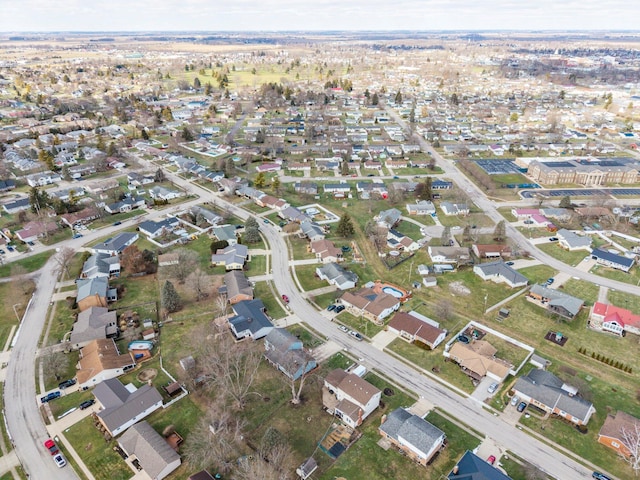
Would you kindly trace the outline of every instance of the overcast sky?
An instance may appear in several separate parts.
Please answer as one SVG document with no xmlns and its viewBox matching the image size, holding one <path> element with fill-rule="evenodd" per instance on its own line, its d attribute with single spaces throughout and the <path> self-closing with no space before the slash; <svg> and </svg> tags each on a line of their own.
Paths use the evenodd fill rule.
<svg viewBox="0 0 640 480">
<path fill-rule="evenodd" d="M 0 0 L 0 32 L 50 31 L 184 31 L 259 30 L 268 31 L 291 30 L 496 30 L 635 30 L 640 29 L 640 1 L 636 0 L 332 0 L 295 1 L 291 0 L 138 0 Z"/>
</svg>

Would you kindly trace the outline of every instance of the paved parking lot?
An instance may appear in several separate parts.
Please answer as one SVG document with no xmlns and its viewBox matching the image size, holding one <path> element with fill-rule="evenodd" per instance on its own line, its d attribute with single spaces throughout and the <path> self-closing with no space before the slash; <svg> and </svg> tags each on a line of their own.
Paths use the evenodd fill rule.
<svg viewBox="0 0 640 480">
<path fill-rule="evenodd" d="M 640 188 L 606 188 L 604 189 L 559 189 L 549 190 L 545 189 L 525 190 L 520 191 L 521 196 L 524 198 L 533 198 L 539 195 L 550 197 L 557 197 L 572 196 L 570 197 L 603 195 L 608 196 L 623 196 L 640 195 Z"/>
</svg>

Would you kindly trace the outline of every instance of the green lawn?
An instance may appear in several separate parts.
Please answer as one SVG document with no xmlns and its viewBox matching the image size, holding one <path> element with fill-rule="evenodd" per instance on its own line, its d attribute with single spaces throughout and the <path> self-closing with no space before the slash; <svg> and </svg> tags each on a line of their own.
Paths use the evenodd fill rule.
<svg viewBox="0 0 640 480">
<path fill-rule="evenodd" d="M 532 478 L 528 472 L 535 468 L 538 476 L 534 478 L 541 480 L 550 480 L 551 478 L 527 462 L 519 459 L 509 452 L 506 452 L 499 460 L 502 467 L 507 473 L 512 480 L 529 480 Z"/>
<path fill-rule="evenodd" d="M 67 301 L 63 300 L 55 303 L 55 314 L 52 320 L 47 341 L 47 345 L 53 345 L 61 342 L 64 338 L 65 334 L 71 330 L 79 310 L 72 310 L 69 306 Z"/>
<path fill-rule="evenodd" d="M 247 269 L 245 273 L 248 276 L 259 275 L 263 275 L 269 272 L 266 272 L 266 265 L 267 259 L 266 255 L 251 255 L 251 260 L 247 264 Z"/>
<path fill-rule="evenodd" d="M 550 242 L 546 244 L 538 244 L 537 248 L 557 259 L 571 266 L 575 266 L 581 262 L 588 254 L 588 252 L 581 250 L 571 251 L 561 248 L 558 242 Z"/>
<path fill-rule="evenodd" d="M 302 239 L 294 235 L 287 235 L 287 242 L 290 249 L 290 254 L 292 251 L 293 257 L 291 257 L 295 260 L 311 259 L 315 257 L 315 254 L 309 252 L 307 248 L 309 243 L 306 239 Z"/>
<path fill-rule="evenodd" d="M 316 268 L 322 264 L 314 265 L 301 265 L 295 266 L 295 273 L 302 287 L 303 291 L 309 291 L 328 286 L 328 282 L 319 278 L 315 276 Z"/>
<path fill-rule="evenodd" d="M 262 300 L 267 310 L 269 316 L 274 319 L 283 318 L 287 314 L 280 304 L 280 303 L 276 298 L 277 293 L 272 288 L 271 282 L 264 281 L 260 282 L 256 282 L 254 288 L 254 297 Z"/>
<path fill-rule="evenodd" d="M 32 280 L 13 282 L 0 283 L 0 348 L 4 349 L 5 344 L 13 327 L 17 327 L 25 311 L 32 293 L 35 288 L 35 285 Z"/>
<path fill-rule="evenodd" d="M 513 208 L 511 207 L 500 207 L 496 210 L 508 221 L 506 222 L 515 222 L 519 220 L 514 216 L 512 212 Z"/>
<path fill-rule="evenodd" d="M 592 306 L 597 300 L 599 291 L 599 287 L 590 282 L 571 278 L 558 288 L 568 294 L 581 299 L 585 301 L 585 306 Z"/>
<path fill-rule="evenodd" d="M 384 329 L 384 326 L 379 326 L 363 317 L 357 317 L 349 313 L 346 310 L 337 315 L 337 321 L 361 333 L 367 338 L 371 338 Z"/>
<path fill-rule="evenodd" d="M 44 370 L 45 374 L 44 381 L 46 391 L 56 388 L 61 381 L 76 377 L 76 366 L 79 359 L 79 351 L 71 351 L 70 353 L 58 352 L 51 354 L 55 357 L 66 357 L 66 370 L 60 373 L 60 378 L 56 378 L 55 375 L 47 375 L 47 369 Z M 43 357 L 41 361 L 50 361 L 50 357 Z M 52 405 L 62 399 L 63 397 L 52 401 Z"/>
<path fill-rule="evenodd" d="M 519 227 L 521 226 L 515 228 L 522 233 L 526 237 L 530 238 L 535 238 L 550 237 L 552 234 L 545 228 L 533 227 L 529 226 Z"/>
<path fill-rule="evenodd" d="M 636 266 L 632 267 L 629 273 L 619 270 L 599 265 L 595 265 L 590 272 L 601 276 L 607 278 L 622 282 L 636 285 L 640 284 L 640 267 Z"/>
<path fill-rule="evenodd" d="M 8 277 L 12 275 L 11 271 L 12 265 L 18 265 L 25 269 L 27 274 L 40 269 L 55 252 L 56 251 L 52 249 L 13 262 L 0 266 L 0 277 Z"/>
<path fill-rule="evenodd" d="M 331 303 L 335 303 L 335 302 L 342 294 L 342 292 L 338 290 L 331 292 L 320 295 L 315 296 L 309 299 L 313 301 L 320 307 L 324 308 L 328 307 Z"/>
<path fill-rule="evenodd" d="M 627 309 L 637 314 L 640 313 L 640 297 L 636 295 L 609 289 L 608 294 L 607 303 L 613 304 L 613 305 Z"/>
<path fill-rule="evenodd" d="M 536 266 L 527 267 L 518 269 L 518 272 L 528 278 L 531 284 L 536 283 L 543 283 L 549 278 L 555 276 L 557 272 L 552 268 L 546 265 L 534 265 Z"/>
</svg>

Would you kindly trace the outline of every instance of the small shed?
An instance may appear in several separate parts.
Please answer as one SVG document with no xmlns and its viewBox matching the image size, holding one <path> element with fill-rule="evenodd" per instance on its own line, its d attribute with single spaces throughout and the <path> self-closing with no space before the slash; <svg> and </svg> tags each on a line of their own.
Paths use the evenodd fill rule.
<svg viewBox="0 0 640 480">
<path fill-rule="evenodd" d="M 142 334 L 143 340 L 153 340 L 156 336 L 155 330 L 152 328 L 142 331 Z"/>
<path fill-rule="evenodd" d="M 296 470 L 297 475 L 303 480 L 306 480 L 318 467 L 317 462 L 311 457 L 301 464 Z"/>
<path fill-rule="evenodd" d="M 182 391 L 182 387 L 180 383 L 178 382 L 174 382 L 162 387 L 163 390 L 170 396 L 172 396 Z"/>
<path fill-rule="evenodd" d="M 179 362 L 184 371 L 189 371 L 195 368 L 195 361 L 193 357 L 192 356 L 188 356 L 183 358 L 179 360 Z"/>
</svg>

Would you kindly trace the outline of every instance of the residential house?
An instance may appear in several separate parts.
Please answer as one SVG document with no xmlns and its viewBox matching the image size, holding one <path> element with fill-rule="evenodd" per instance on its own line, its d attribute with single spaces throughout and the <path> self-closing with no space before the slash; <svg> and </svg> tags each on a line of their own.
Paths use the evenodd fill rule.
<svg viewBox="0 0 640 480">
<path fill-rule="evenodd" d="M 281 328 L 273 328 L 265 337 L 265 357 L 267 361 L 276 367 L 286 376 L 290 379 L 295 380 L 306 374 L 318 366 L 314 357 L 304 349 L 302 341 L 285 329 Z"/>
<path fill-rule="evenodd" d="M 101 194 L 105 192 L 119 187 L 119 183 L 117 179 L 105 179 L 103 180 L 97 181 L 89 183 L 85 187 L 88 192 L 95 194 Z"/>
<path fill-rule="evenodd" d="M 528 279 L 510 266 L 505 264 L 502 260 L 497 260 L 499 261 L 475 265 L 473 268 L 474 273 L 484 280 L 489 280 L 495 283 L 504 283 L 511 288 L 526 286 L 528 283 Z"/>
<path fill-rule="evenodd" d="M 294 189 L 297 193 L 302 194 L 310 195 L 314 196 L 318 194 L 318 187 L 317 183 L 305 181 L 300 182 L 296 182 L 294 185 Z"/>
<path fill-rule="evenodd" d="M 249 257 L 247 246 L 242 244 L 227 245 L 224 249 L 218 249 L 215 254 L 212 254 L 211 261 L 213 266 L 225 266 L 226 271 L 233 270 L 242 270 Z"/>
<path fill-rule="evenodd" d="M 440 328 L 437 322 L 414 311 L 409 312 L 397 312 L 388 324 L 388 331 L 394 333 L 410 343 L 418 342 L 427 346 L 431 349 L 435 349 L 445 338 L 447 334 L 446 330 Z"/>
<path fill-rule="evenodd" d="M 62 177 L 58 174 L 51 171 L 46 171 L 37 173 L 26 176 L 25 178 L 30 187 L 39 187 L 56 183 L 62 181 Z"/>
<path fill-rule="evenodd" d="M 107 307 L 108 302 L 117 300 L 117 296 L 116 289 L 110 289 L 108 283 L 108 278 L 104 277 L 96 277 L 85 279 L 79 279 L 76 281 L 77 291 L 76 302 L 81 312 L 92 307 Z"/>
<path fill-rule="evenodd" d="M 355 273 L 348 271 L 338 264 L 336 263 L 328 263 L 324 265 L 316 268 L 316 273 L 321 280 L 325 280 L 329 282 L 329 284 L 334 285 L 341 290 L 346 290 L 355 287 L 358 280 L 358 276 Z"/>
<path fill-rule="evenodd" d="M 174 231 L 180 224 L 180 222 L 177 217 L 169 217 L 158 221 L 154 221 L 150 220 L 144 221 L 139 224 L 138 229 L 141 233 L 152 239 L 165 235 Z"/>
<path fill-rule="evenodd" d="M 382 324 L 383 320 L 394 312 L 398 310 L 401 304 L 400 299 L 392 295 L 375 288 L 366 287 L 354 293 L 346 292 L 340 298 L 341 303 L 346 306 L 348 311 L 356 316 L 362 316 L 367 318 L 377 324 Z"/>
<path fill-rule="evenodd" d="M 96 385 L 105 380 L 116 378 L 135 367 L 136 363 L 132 354 L 128 351 L 121 355 L 115 343 L 115 338 L 103 338 L 86 342 L 86 345 L 80 349 L 80 356 L 76 376 L 79 387 L 91 387 Z"/>
<path fill-rule="evenodd" d="M 376 216 L 374 218 L 378 225 L 388 228 L 394 228 L 400 222 L 401 218 L 401 211 L 395 208 L 392 208 L 387 210 L 382 211 Z"/>
<path fill-rule="evenodd" d="M 309 241 L 313 242 L 325 239 L 325 233 L 323 229 L 316 223 L 309 220 L 305 220 L 300 223 L 300 229 L 303 236 L 306 237 Z"/>
<path fill-rule="evenodd" d="M 134 232 L 123 232 L 118 234 L 114 237 L 98 244 L 92 247 L 93 253 L 102 253 L 110 255 L 119 255 L 124 249 L 132 244 L 139 239 L 139 235 Z"/>
<path fill-rule="evenodd" d="M 113 438 L 131 426 L 162 407 L 162 396 L 153 386 L 146 384 L 137 389 L 131 384 L 126 387 L 116 378 L 101 381 L 93 390 L 93 394 L 100 406 L 100 411 L 96 414 L 100 422 Z"/>
<path fill-rule="evenodd" d="M 83 347 L 92 341 L 103 339 L 117 338 L 119 334 L 117 319 L 117 315 L 115 311 L 109 311 L 104 307 L 91 307 L 79 313 L 76 321 L 73 325 L 69 340 L 72 348 L 77 349 Z"/>
<path fill-rule="evenodd" d="M 156 432 L 150 424 L 146 421 L 142 421 L 130 427 L 120 438 L 118 442 L 119 446 L 129 457 L 128 461 L 135 461 L 148 476 L 152 480 L 162 480 L 170 474 L 180 466 L 181 462 L 180 456 L 160 434 Z"/>
<path fill-rule="evenodd" d="M 249 337 L 255 340 L 265 337 L 274 327 L 268 316 L 266 314 L 263 302 L 258 298 L 253 300 L 244 300 L 237 303 L 232 306 L 235 315 L 228 319 L 230 327 L 236 339 L 241 339 Z"/>
<path fill-rule="evenodd" d="M 532 404 L 548 413 L 560 416 L 577 425 L 586 425 L 595 410 L 593 404 L 580 397 L 576 388 L 566 384 L 560 379 L 548 371 L 540 369 L 533 369 L 525 376 L 518 378 L 513 387 L 516 394 L 524 401 Z"/>
<path fill-rule="evenodd" d="M 496 467 L 487 462 L 486 460 L 467 450 L 455 466 L 452 471 L 447 477 L 448 480 L 513 480 Z"/>
<path fill-rule="evenodd" d="M 128 212 L 138 208 L 143 208 L 146 204 L 145 199 L 141 197 L 137 197 L 129 196 L 120 201 L 105 205 L 104 209 L 108 213 L 112 214 Z"/>
<path fill-rule="evenodd" d="M 487 376 L 501 383 L 512 370 L 513 365 L 501 359 L 494 357 L 498 350 L 486 340 L 474 340 L 470 343 L 466 344 L 458 341 L 449 347 L 449 350 L 444 352 L 444 356 L 452 360 L 459 365 L 462 371 L 474 380 L 478 381 Z"/>
<path fill-rule="evenodd" d="M 118 277 L 120 274 L 120 260 L 118 256 L 112 256 L 102 253 L 92 255 L 84 262 L 80 276 L 80 278 L 85 279 L 100 277 L 107 277 L 105 278 Z"/>
<path fill-rule="evenodd" d="M 301 223 L 305 221 L 309 220 L 309 217 L 298 209 L 298 208 L 290 206 L 277 213 L 278 217 L 288 221 Z"/>
<path fill-rule="evenodd" d="M 630 270 L 634 263 L 634 259 L 607 251 L 600 248 L 595 248 L 591 253 L 592 258 L 595 259 L 598 264 L 627 272 Z"/>
<path fill-rule="evenodd" d="M 190 213 L 197 218 L 202 217 L 205 221 L 211 225 L 215 226 L 219 224 L 223 219 L 220 215 L 217 214 L 212 211 L 197 205 L 190 208 Z"/>
<path fill-rule="evenodd" d="M 555 233 L 558 239 L 558 243 L 561 247 L 566 249 L 570 251 L 581 250 L 591 251 L 591 243 L 592 241 L 590 235 L 579 235 L 569 230 L 564 229 L 560 229 Z"/>
<path fill-rule="evenodd" d="M 584 305 L 584 301 L 578 298 L 569 295 L 561 291 L 537 284 L 531 287 L 526 298 L 535 300 L 552 313 L 557 314 L 569 319 L 574 318 L 580 311 Z"/>
<path fill-rule="evenodd" d="M 317 259 L 319 259 L 323 263 L 337 263 L 343 260 L 342 250 L 334 245 L 332 241 L 321 239 L 323 240 L 311 241 L 310 246 L 311 252 L 315 254 Z"/>
<path fill-rule="evenodd" d="M 233 225 L 224 225 L 222 226 L 217 226 L 213 227 L 212 232 L 218 240 L 223 241 L 227 241 L 229 246 L 237 245 L 237 228 Z"/>
<path fill-rule="evenodd" d="M 155 174 L 153 173 L 142 174 L 138 172 L 131 172 L 127 174 L 128 184 L 136 187 L 146 185 L 153 184 L 155 181 Z"/>
<path fill-rule="evenodd" d="M 265 195 L 256 200 L 255 203 L 260 206 L 280 211 L 288 207 L 289 205 L 285 200 L 274 197 L 270 195 Z"/>
<path fill-rule="evenodd" d="M 378 430 L 380 435 L 409 458 L 425 467 L 444 446 L 446 437 L 444 432 L 427 421 L 403 408 L 399 407 L 387 415 L 383 415 L 381 424 Z"/>
<path fill-rule="evenodd" d="M 341 369 L 335 369 L 328 374 L 324 381 L 323 396 L 323 405 L 329 413 L 340 419 L 347 425 L 353 428 L 360 426 L 364 420 L 379 406 L 381 395 L 380 390 L 355 374 L 347 372 Z"/>
<path fill-rule="evenodd" d="M 346 183 L 326 183 L 323 187 L 325 193 L 330 193 L 334 194 L 334 196 L 343 198 L 350 194 L 351 188 L 350 184 Z"/>
<path fill-rule="evenodd" d="M 440 207 L 443 212 L 446 216 L 450 216 L 467 215 L 469 214 L 469 208 L 467 204 L 461 203 L 441 202 Z"/>
<path fill-rule="evenodd" d="M 15 231 L 15 237 L 21 241 L 26 243 L 35 241 L 39 238 L 44 237 L 55 232 L 59 228 L 55 221 L 46 221 L 42 222 L 38 221 L 31 221 L 24 225 L 22 229 Z"/>
<path fill-rule="evenodd" d="M 470 262 L 471 258 L 469 250 L 467 247 L 443 246 L 428 246 L 427 250 L 431 260 L 435 263 L 465 264 Z"/>
<path fill-rule="evenodd" d="M 69 227 L 72 228 L 78 225 L 83 225 L 88 223 L 100 217 L 100 214 L 97 208 L 93 207 L 87 207 L 77 212 L 60 215 L 61 221 Z"/>
<path fill-rule="evenodd" d="M 622 411 L 618 411 L 615 415 L 610 414 L 606 417 L 605 421 L 600 430 L 598 436 L 598 443 L 614 450 L 619 455 L 628 458 L 632 455 L 632 451 L 630 447 L 630 440 L 640 429 L 640 419 L 633 416 Z M 625 431 L 627 436 L 625 439 Z"/>
<path fill-rule="evenodd" d="M 184 196 L 184 192 L 170 189 L 162 186 L 156 186 L 149 189 L 149 195 L 152 199 L 157 200 L 167 201 L 175 199 Z"/>
<path fill-rule="evenodd" d="M 243 272 L 238 270 L 233 270 L 228 272 L 224 276 L 224 285 L 227 301 L 232 305 L 245 300 L 253 300 L 254 296 L 253 287 Z"/>
<path fill-rule="evenodd" d="M 431 215 L 436 213 L 435 205 L 430 201 L 425 200 L 421 200 L 413 204 L 407 204 L 406 208 L 410 216 L 411 215 Z"/>
<path fill-rule="evenodd" d="M 590 328 L 600 329 L 607 332 L 622 336 L 627 332 L 640 335 L 640 315 L 635 314 L 626 309 L 609 304 L 596 302 L 591 309 L 589 324 Z"/>
<path fill-rule="evenodd" d="M 420 248 L 420 244 L 419 244 L 409 237 L 403 234 L 392 228 L 387 231 L 387 247 L 388 247 L 394 250 L 405 251 L 415 251 Z"/>
<path fill-rule="evenodd" d="M 508 245 L 492 244 L 473 244 L 472 249 L 473 253 L 480 259 L 495 258 L 507 258 L 511 257 L 511 249 Z"/>
<path fill-rule="evenodd" d="M 6 213 L 10 214 L 14 214 L 22 211 L 29 210 L 31 206 L 30 201 L 28 197 L 22 197 L 24 198 L 19 198 L 13 201 L 3 204 L 3 209 Z"/>
</svg>

